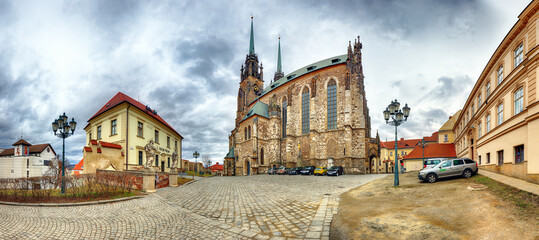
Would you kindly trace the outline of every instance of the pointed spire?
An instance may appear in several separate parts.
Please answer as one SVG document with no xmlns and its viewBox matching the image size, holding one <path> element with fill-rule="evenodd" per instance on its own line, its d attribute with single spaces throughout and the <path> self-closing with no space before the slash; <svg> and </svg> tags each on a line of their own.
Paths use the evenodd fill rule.
<svg viewBox="0 0 539 240">
<path fill-rule="evenodd" d="M 251 16 L 251 27 L 250 40 L 249 55 L 253 55 L 255 54 L 254 49 L 254 40 L 253 23 L 253 16 Z"/>
<path fill-rule="evenodd" d="M 281 78 L 284 77 L 284 74 L 282 70 L 281 57 L 280 39 L 280 35 L 279 37 L 278 50 L 278 54 L 277 69 L 275 73 L 274 78 L 272 82 L 275 81 L 276 81 Z"/>
<path fill-rule="evenodd" d="M 278 52 L 278 59 L 277 68 L 277 72 L 280 72 L 278 73 L 282 72 L 281 57 L 280 39 L 280 35 L 279 37 Z"/>
</svg>

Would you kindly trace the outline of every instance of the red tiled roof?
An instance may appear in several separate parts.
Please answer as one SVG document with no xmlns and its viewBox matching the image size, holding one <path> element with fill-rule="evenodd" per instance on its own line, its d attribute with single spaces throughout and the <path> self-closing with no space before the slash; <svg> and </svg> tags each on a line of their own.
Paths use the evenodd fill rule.
<svg viewBox="0 0 539 240">
<path fill-rule="evenodd" d="M 88 152 L 92 152 L 92 148 L 90 147 L 86 147 L 85 145 L 84 150 L 84 151 Z"/>
<path fill-rule="evenodd" d="M 402 137 L 398 142 L 397 140 L 398 145 L 397 147 L 398 149 L 405 148 L 414 148 L 419 141 L 421 141 L 421 139 L 412 139 L 404 140 Z M 387 142 L 381 142 L 381 147 L 383 143 L 383 145 L 385 148 L 390 149 L 394 149 L 395 147 L 395 141 L 389 141 Z"/>
<path fill-rule="evenodd" d="M 90 121 L 101 114 L 125 102 L 131 105 L 136 107 L 150 116 L 154 118 L 163 124 L 177 134 L 183 139 L 183 137 L 173 128 L 164 120 L 158 115 L 153 113 L 152 111 L 147 110 L 146 106 L 121 92 L 119 92 L 110 100 L 96 113 L 88 120 L 88 122 Z"/>
<path fill-rule="evenodd" d="M 426 140 L 424 141 L 431 142 L 437 142 L 438 140 L 438 132 L 433 133 L 430 137 L 426 137 L 422 138 Z"/>
<path fill-rule="evenodd" d="M 452 144 L 430 144 L 424 149 L 425 151 L 425 158 L 456 158 L 456 153 L 455 149 L 454 144 L 450 143 Z M 411 159 L 419 159 L 423 158 L 423 149 L 418 146 L 408 154 L 404 159 L 408 160 Z"/>
<path fill-rule="evenodd" d="M 97 140 L 90 140 L 90 143 L 93 145 L 98 145 L 98 144 Z"/>
<path fill-rule="evenodd" d="M 100 141 L 101 146 L 103 147 L 114 148 L 118 149 L 122 149 L 122 146 L 117 144 L 107 142 L 103 141 Z"/>
<path fill-rule="evenodd" d="M 83 163 L 84 159 L 81 159 L 81 161 L 75 165 L 76 166 L 72 169 L 78 171 L 82 171 L 83 169 L 82 170 L 83 166 Z"/>
<path fill-rule="evenodd" d="M 10 148 L 12 149 L 6 149 L 0 153 L 0 156 L 5 156 L 14 155 L 14 148 Z"/>
<path fill-rule="evenodd" d="M 218 163 L 209 167 L 212 171 L 222 171 L 224 166 L 223 165 L 219 165 Z"/>
<path fill-rule="evenodd" d="M 21 144 L 23 145 L 30 146 L 32 145 L 23 139 L 21 139 L 19 140 L 12 145 L 13 146 L 21 145 Z"/>
<path fill-rule="evenodd" d="M 50 148 L 53 152 L 55 156 L 56 154 L 54 150 L 50 144 L 38 144 L 36 145 L 31 145 L 29 148 L 29 154 L 35 153 L 39 153 L 43 152 L 46 148 L 48 146 L 50 146 Z M 14 148 L 10 148 L 12 149 L 5 149 L 2 153 L 1 151 L 0 156 L 7 156 L 14 155 Z"/>
</svg>

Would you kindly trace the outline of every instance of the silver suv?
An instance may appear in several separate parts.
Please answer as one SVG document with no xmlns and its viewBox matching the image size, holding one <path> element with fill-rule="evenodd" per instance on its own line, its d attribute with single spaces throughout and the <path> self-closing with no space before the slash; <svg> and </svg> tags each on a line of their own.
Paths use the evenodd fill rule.
<svg viewBox="0 0 539 240">
<path fill-rule="evenodd" d="M 418 177 L 421 180 L 431 182 L 429 183 L 433 183 L 438 180 L 436 179 L 455 176 L 462 176 L 468 178 L 477 173 L 478 171 L 477 163 L 471 159 L 465 158 L 460 158 L 456 159 L 452 159 L 444 160 L 438 164 L 431 168 L 425 168 L 419 172 Z"/>
</svg>

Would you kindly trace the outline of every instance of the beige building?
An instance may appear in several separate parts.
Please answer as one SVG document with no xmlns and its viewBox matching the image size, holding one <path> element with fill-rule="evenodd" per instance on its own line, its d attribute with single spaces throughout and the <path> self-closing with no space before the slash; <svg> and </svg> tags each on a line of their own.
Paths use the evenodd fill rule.
<svg viewBox="0 0 539 240">
<path fill-rule="evenodd" d="M 348 46 L 348 53 L 310 64 L 287 75 L 281 71 L 280 45 L 277 71 L 272 81 L 264 89 L 263 69 L 254 50 L 254 42 L 251 21 L 251 38 L 249 52 L 241 69 L 235 126 L 229 138 L 229 152 L 225 158 L 224 169 L 226 175 L 247 175 L 264 173 L 271 167 L 284 166 L 288 167 L 303 166 L 330 166 L 334 165 L 343 166 L 346 173 L 366 173 L 370 171 L 370 163 L 379 157 L 377 138 L 371 138 L 370 117 L 365 93 L 361 51 L 363 45 L 357 40 Z"/>
<path fill-rule="evenodd" d="M 380 160 L 378 163 L 378 167 L 374 168 L 374 173 L 388 173 L 393 172 L 394 168 L 395 154 L 395 141 L 381 142 Z M 402 138 L 397 141 L 397 152 L 396 154 L 398 159 L 400 160 L 411 152 L 422 139 L 406 139 Z"/>
<path fill-rule="evenodd" d="M 144 148 L 149 141 L 153 139 L 156 150 L 155 163 L 154 168 L 164 172 L 169 172 L 172 166 L 172 154 L 176 148 L 181 158 L 182 141 L 183 137 L 163 119 L 158 115 L 156 111 L 124 94 L 119 92 L 88 120 L 88 124 L 84 129 L 86 133 L 87 146 L 83 148 L 84 162 L 83 173 L 95 173 L 96 169 L 121 170 L 141 170 L 146 163 L 146 156 Z M 182 167 L 180 160 L 177 167 Z"/>
<path fill-rule="evenodd" d="M 455 135 L 453 131 L 453 128 L 455 124 L 455 121 L 459 118 L 461 111 L 462 110 L 458 110 L 454 115 L 449 117 L 448 121 L 439 129 L 438 134 L 438 141 L 436 142 L 444 144 L 454 143 L 455 139 Z"/>
<path fill-rule="evenodd" d="M 55 151 L 49 143 L 33 145 L 22 139 L 21 139 L 14 143 L 13 144 L 13 148 L 7 149 L 0 149 L 0 178 L 11 178 L 34 177 L 39 177 L 46 173 L 50 165 L 55 164 L 57 160 Z"/>
<path fill-rule="evenodd" d="M 458 157 L 466 157 L 476 160 L 483 170 L 493 171 L 534 182 L 539 183 L 539 119 L 539 111 L 537 82 L 539 50 L 537 43 L 539 31 L 537 32 L 539 1 L 532 1 L 518 17 L 519 19 L 499 45 L 486 65 L 471 92 L 453 129 L 455 136 L 455 144 Z"/>
</svg>

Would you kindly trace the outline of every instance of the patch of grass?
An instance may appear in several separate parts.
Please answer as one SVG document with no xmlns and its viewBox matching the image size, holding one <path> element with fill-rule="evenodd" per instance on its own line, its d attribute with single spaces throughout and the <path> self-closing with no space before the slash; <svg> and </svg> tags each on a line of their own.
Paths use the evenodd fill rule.
<svg viewBox="0 0 539 240">
<path fill-rule="evenodd" d="M 201 177 L 208 177 L 212 175 L 210 174 L 205 173 L 201 174 L 196 173 L 198 174 L 195 175 L 195 172 L 196 171 L 186 171 L 184 172 L 188 174 L 186 175 L 193 176 L 193 175 Z"/>
<path fill-rule="evenodd" d="M 194 180 L 190 178 L 178 177 L 178 185 L 183 185 L 191 181 L 192 181 Z"/>
<path fill-rule="evenodd" d="M 494 180 L 485 176 L 477 175 L 472 178 L 473 182 L 482 184 L 488 186 L 487 190 L 493 194 L 497 197 L 503 200 L 512 203 L 519 210 L 518 215 L 526 217 L 530 217 L 534 218 L 539 216 L 539 198 L 537 195 L 524 191 L 520 190 Z"/>
</svg>

